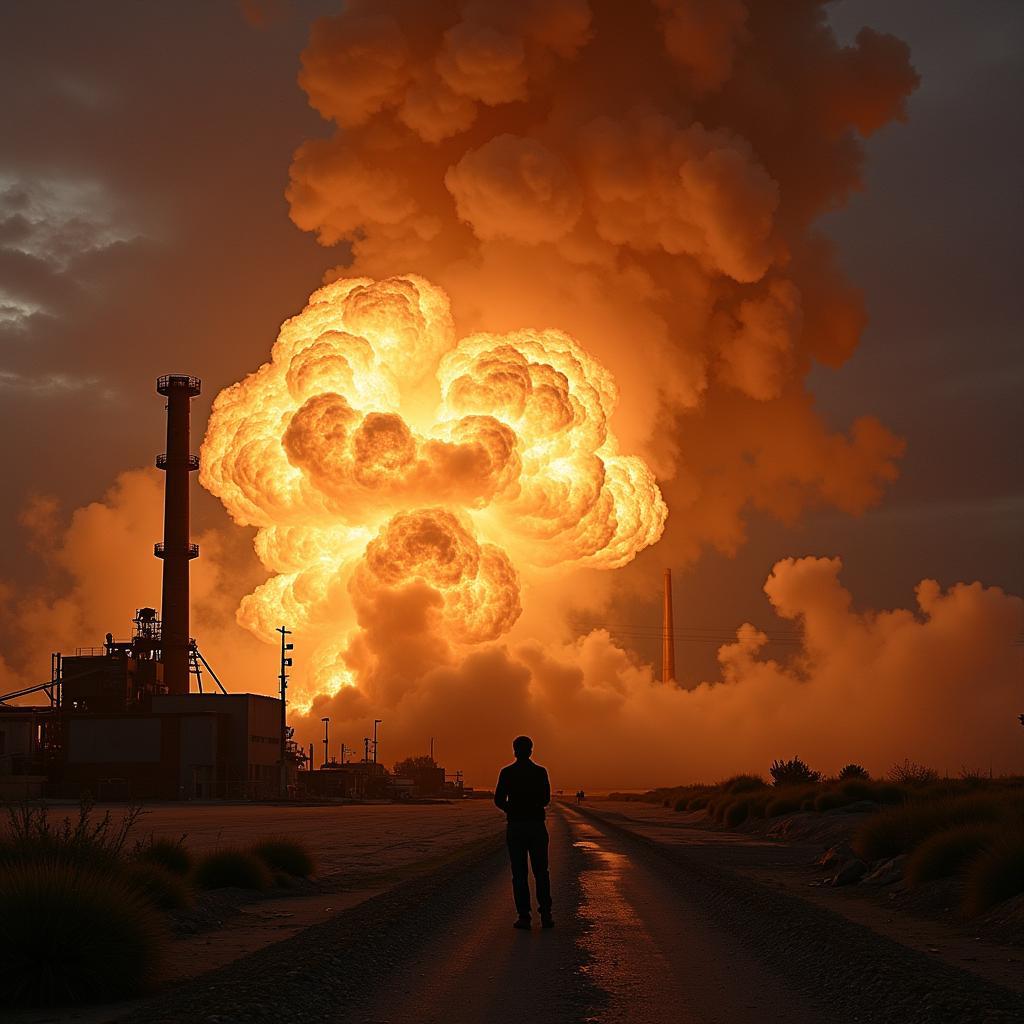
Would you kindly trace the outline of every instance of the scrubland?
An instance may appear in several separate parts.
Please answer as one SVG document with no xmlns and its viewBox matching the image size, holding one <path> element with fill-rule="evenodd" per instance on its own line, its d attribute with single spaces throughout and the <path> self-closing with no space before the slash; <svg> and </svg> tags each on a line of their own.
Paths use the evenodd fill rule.
<svg viewBox="0 0 1024 1024">
<path fill-rule="evenodd" d="M 815 820 L 849 814 L 848 841 L 838 843 L 823 856 L 821 865 L 833 871 L 833 884 L 842 885 L 872 880 L 881 885 L 899 882 L 910 891 L 945 881 L 964 918 L 970 919 L 1012 901 L 1024 902 L 1024 776 L 994 778 L 966 771 L 955 778 L 941 778 L 934 770 L 906 761 L 893 767 L 883 779 L 873 779 L 858 765 L 849 765 L 835 778 L 825 778 L 798 759 L 774 762 L 768 778 L 750 774 L 737 775 L 717 783 L 661 788 L 641 794 L 610 794 L 611 799 L 652 802 L 715 825 L 781 837 L 814 830 Z"/>
<path fill-rule="evenodd" d="M 83 803 L 76 816 L 55 820 L 45 807 L 26 805 L 9 808 L 0 839 L 0 988 L 10 1006 L 72 1004 L 130 996 L 145 991 L 157 978 L 170 936 L 169 914 L 187 909 L 199 891 L 231 887 L 259 891 L 292 885 L 314 873 L 313 855 L 300 843 L 285 837 L 269 837 L 248 847 L 225 847 L 194 854 L 185 837 L 136 839 L 139 808 L 115 817 Z"/>
</svg>

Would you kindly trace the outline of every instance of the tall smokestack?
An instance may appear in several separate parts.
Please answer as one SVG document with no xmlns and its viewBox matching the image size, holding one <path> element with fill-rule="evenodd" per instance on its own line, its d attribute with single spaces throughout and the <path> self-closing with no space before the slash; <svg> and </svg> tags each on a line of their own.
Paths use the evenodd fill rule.
<svg viewBox="0 0 1024 1024">
<path fill-rule="evenodd" d="M 165 474 L 164 539 L 155 545 L 154 554 L 163 561 L 162 602 L 162 637 L 161 644 L 165 683 L 170 694 L 187 694 L 190 688 L 189 671 L 190 619 L 189 562 L 199 554 L 198 545 L 190 543 L 190 473 L 199 468 L 199 458 L 190 452 L 190 400 L 201 393 L 201 380 L 187 375 L 165 375 L 157 379 L 157 392 L 167 397 L 167 451 L 157 457 L 156 464 Z"/>
<path fill-rule="evenodd" d="M 675 681 L 675 650 L 672 593 L 672 582 L 671 569 L 666 568 L 664 574 L 663 634 L 662 669 L 662 682 L 667 683 Z"/>
</svg>

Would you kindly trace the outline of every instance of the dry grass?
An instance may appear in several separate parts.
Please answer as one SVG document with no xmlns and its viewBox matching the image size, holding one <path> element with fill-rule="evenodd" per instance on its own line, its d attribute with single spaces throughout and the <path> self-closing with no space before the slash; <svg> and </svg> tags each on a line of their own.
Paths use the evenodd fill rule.
<svg viewBox="0 0 1024 1024">
<path fill-rule="evenodd" d="M 123 873 L 94 865 L 76 866 L 66 859 L 8 864 L 0 870 L 0 986 L 5 1002 L 24 1005 L 51 1005 L 109 999 L 138 993 L 153 979 L 161 953 L 161 929 L 158 915 Z"/>
<path fill-rule="evenodd" d="M 1002 835 L 970 864 L 966 877 L 966 887 L 963 909 L 968 916 L 976 916 L 1007 900 L 1024 892 L 1024 829 L 1018 827 Z"/>
<path fill-rule="evenodd" d="M 253 848 L 253 853 L 273 872 L 300 878 L 307 878 L 313 874 L 315 865 L 312 855 L 303 844 L 285 837 L 271 837 L 256 844 Z"/>
<path fill-rule="evenodd" d="M 208 854 L 199 861 L 194 871 L 193 880 L 198 887 L 203 889 L 238 888 L 257 890 L 266 890 L 272 883 L 272 875 L 262 860 L 253 853 L 240 848 L 223 848 Z"/>
</svg>

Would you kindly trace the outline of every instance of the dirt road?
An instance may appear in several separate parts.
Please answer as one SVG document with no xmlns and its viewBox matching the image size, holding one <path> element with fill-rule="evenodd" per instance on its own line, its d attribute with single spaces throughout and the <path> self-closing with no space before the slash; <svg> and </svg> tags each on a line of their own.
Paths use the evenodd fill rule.
<svg viewBox="0 0 1024 1024">
<path fill-rule="evenodd" d="M 332 1022 L 336 1024 L 662 1024 L 773 1024 L 1007 1024 L 1024 1020 L 1024 996 L 978 978 L 787 892 L 730 871 L 707 843 L 661 847 L 572 806 L 558 805 L 550 816 L 556 930 L 515 931 L 506 856 L 494 843 L 281 942 L 147 1002 L 128 1016 L 132 1024 Z"/>
<path fill-rule="evenodd" d="M 668 871 L 627 839 L 602 829 L 569 807 L 559 807 L 550 819 L 556 930 L 514 931 L 509 880 L 502 866 L 446 931 L 403 965 L 373 999 L 342 1014 L 339 1020 L 378 1024 L 434 1024 L 579 1021 L 612 1022 L 641 1021 L 647 1024 L 743 1024 L 775 1019 L 800 1024 L 825 1020 L 725 934 L 705 921 L 688 902 Z"/>
</svg>

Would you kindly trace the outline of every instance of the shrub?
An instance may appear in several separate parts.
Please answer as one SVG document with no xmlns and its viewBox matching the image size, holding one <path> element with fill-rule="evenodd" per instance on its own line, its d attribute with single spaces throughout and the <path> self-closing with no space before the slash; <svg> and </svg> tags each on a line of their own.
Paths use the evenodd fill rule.
<svg viewBox="0 0 1024 1024">
<path fill-rule="evenodd" d="M 789 761 L 783 761 L 777 760 L 773 761 L 770 771 L 775 787 L 787 786 L 811 783 L 819 781 L 821 777 L 820 772 L 811 770 L 807 764 L 797 756 Z"/>
<path fill-rule="evenodd" d="M 186 908 L 190 902 L 190 895 L 187 887 L 181 876 L 156 863 L 134 861 L 126 865 L 125 872 L 128 879 L 152 905 L 161 910 L 177 910 Z"/>
<path fill-rule="evenodd" d="M 838 788 L 838 792 L 848 803 L 864 800 L 877 800 L 876 791 L 877 787 L 864 778 L 854 776 L 841 782 Z"/>
<path fill-rule="evenodd" d="M 898 784 L 914 784 L 918 785 L 937 781 L 939 777 L 937 770 L 913 762 L 905 758 L 904 761 L 893 766 L 887 774 L 891 781 Z"/>
<path fill-rule="evenodd" d="M 192 857 L 184 844 L 184 835 L 176 840 L 168 838 L 151 838 L 146 843 L 137 843 L 129 857 L 133 860 L 142 863 L 157 865 L 179 876 L 187 876 L 192 867 Z"/>
<path fill-rule="evenodd" d="M 800 797 L 795 795 L 779 795 L 770 801 L 766 807 L 766 816 L 770 818 L 785 814 L 794 813 L 800 810 L 802 801 Z"/>
<path fill-rule="evenodd" d="M 765 817 L 767 805 L 773 797 L 773 792 L 771 788 L 766 786 L 760 791 L 754 792 L 748 795 L 748 813 L 750 817 Z"/>
<path fill-rule="evenodd" d="M 203 889 L 212 889 L 234 887 L 258 890 L 263 890 L 269 887 L 272 881 L 271 875 L 263 861 L 250 851 L 234 848 L 225 848 L 211 852 L 203 857 L 196 866 L 193 876 L 196 884 Z"/>
<path fill-rule="evenodd" d="M 994 842 L 991 848 L 980 855 L 971 865 L 967 873 L 964 909 L 969 916 L 980 914 L 994 906 L 1024 892 L 1024 831 L 1013 831 Z"/>
<path fill-rule="evenodd" d="M 110 999 L 137 993 L 153 978 L 160 958 L 162 939 L 158 915 L 126 877 L 108 868 L 77 867 L 64 860 L 46 860 L 41 862 L 13 864 L 0 868 L 0 985 L 5 1001 L 22 1004 L 45 1005 Z"/>
<path fill-rule="evenodd" d="M 853 799 L 843 795 L 840 790 L 829 789 L 817 795 L 814 801 L 814 810 L 818 812 L 823 812 L 839 808 L 854 802 Z"/>
<path fill-rule="evenodd" d="M 689 811 L 702 810 L 707 808 L 710 798 L 705 795 L 694 797 L 687 802 L 685 810 Z"/>
<path fill-rule="evenodd" d="M 870 798 L 881 804 L 888 805 L 894 805 L 903 803 L 906 800 L 907 794 L 905 790 L 894 784 L 880 783 L 876 783 L 872 785 L 872 795 Z"/>
<path fill-rule="evenodd" d="M 7 808 L 8 822 L 5 839 L 0 845 L 0 863 L 30 863 L 44 860 L 57 861 L 78 866 L 111 867 L 119 860 L 128 837 L 143 810 L 137 806 L 131 806 L 119 824 L 115 824 L 108 810 L 101 818 L 95 817 L 90 799 L 82 799 L 76 822 L 66 817 L 58 824 L 50 821 L 47 806 L 34 806 L 26 802 Z"/>
<path fill-rule="evenodd" d="M 976 795 L 950 799 L 908 801 L 900 806 L 887 808 L 863 822 L 852 838 L 852 846 L 859 856 L 866 860 L 889 858 L 911 850 L 930 835 L 960 824 L 998 821 L 1007 812 L 997 799 Z"/>
<path fill-rule="evenodd" d="M 867 780 L 870 778 L 868 771 L 860 765 L 855 763 L 849 763 L 840 770 L 838 777 L 840 781 L 850 780 L 854 779 Z"/>
<path fill-rule="evenodd" d="M 766 787 L 767 783 L 759 776 L 744 774 L 731 777 L 720 784 L 722 790 L 731 795 L 746 793 Z"/>
<path fill-rule="evenodd" d="M 973 823 L 956 826 L 934 833 L 922 841 L 908 858 L 904 874 L 909 884 L 915 886 L 956 874 L 980 853 L 989 848 L 998 834 L 998 825 Z"/>
<path fill-rule="evenodd" d="M 750 806 L 750 799 L 742 796 L 724 805 L 722 819 L 725 825 L 732 827 L 737 825 L 748 819 Z"/>
<path fill-rule="evenodd" d="M 293 877 L 307 878 L 314 873 L 314 863 L 312 855 L 304 845 L 296 841 L 283 837 L 271 837 L 256 844 L 253 848 L 253 852 L 273 872 L 282 872 Z"/>
</svg>

